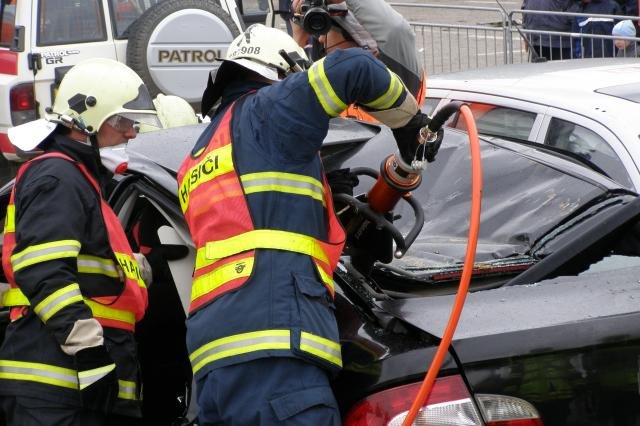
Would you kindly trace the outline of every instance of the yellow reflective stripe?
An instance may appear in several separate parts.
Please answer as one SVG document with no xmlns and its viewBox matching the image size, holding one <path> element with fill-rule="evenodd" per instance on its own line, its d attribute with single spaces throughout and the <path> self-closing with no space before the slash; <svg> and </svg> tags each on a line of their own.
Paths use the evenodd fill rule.
<svg viewBox="0 0 640 426">
<path fill-rule="evenodd" d="M 119 276 L 115 262 L 111 259 L 88 255 L 80 254 L 79 253 L 77 263 L 78 273 L 95 274 L 101 274 L 113 278 L 118 278 Z"/>
<path fill-rule="evenodd" d="M 204 158 L 198 160 L 198 163 L 189 169 L 180 183 L 179 194 L 179 198 L 183 213 L 187 210 L 189 202 L 190 193 L 196 189 L 201 184 L 233 170 L 232 151 L 231 143 L 209 152 Z"/>
<path fill-rule="evenodd" d="M 122 253 L 114 252 L 116 258 L 122 270 L 127 278 L 134 280 L 138 283 L 139 287 L 146 288 L 145 284 L 142 277 L 139 267 L 136 260 L 131 256 Z"/>
<path fill-rule="evenodd" d="M 380 110 L 384 110 L 388 109 L 395 103 L 402 93 L 404 88 L 402 83 L 398 76 L 389 70 L 390 76 L 390 81 L 388 90 L 383 95 L 371 102 L 363 104 L 370 108 Z"/>
<path fill-rule="evenodd" d="M 239 334 L 218 339 L 208 343 L 200 347 L 189 356 L 194 374 L 207 364 L 220 359 L 262 350 L 289 350 L 291 346 L 290 341 L 290 330 L 265 330 Z"/>
<path fill-rule="evenodd" d="M 125 322 L 129 324 L 135 324 L 135 314 L 131 312 L 114 308 L 95 302 L 87 298 L 83 298 L 84 301 L 91 310 L 94 317 L 97 317 Z M 30 305 L 29 301 L 19 288 L 10 288 L 4 295 L 2 301 L 4 306 L 28 306 Z"/>
<path fill-rule="evenodd" d="M 246 232 L 220 241 L 207 242 L 205 247 L 206 253 L 206 258 L 210 260 L 224 258 L 229 256 L 256 248 L 285 250 L 308 255 L 325 263 L 328 263 L 327 256 L 317 240 L 312 237 L 287 231 L 261 229 Z"/>
<path fill-rule="evenodd" d="M 308 71 L 308 78 L 318 100 L 327 114 L 332 117 L 337 116 L 348 107 L 337 95 L 333 89 L 325 73 L 324 66 L 324 59 L 315 62 Z"/>
<path fill-rule="evenodd" d="M 77 372 L 73 370 L 49 365 L 45 364 L 5 360 L 0 360 L 0 379 L 28 381 L 41 383 L 58 386 L 71 389 L 78 389 L 78 379 Z"/>
<path fill-rule="evenodd" d="M 136 400 L 137 398 L 136 383 L 132 381 L 119 380 L 118 381 L 119 389 L 118 394 L 118 398 L 123 399 L 132 400 Z"/>
<path fill-rule="evenodd" d="M 192 280 L 191 302 L 199 297 L 214 290 L 232 280 L 238 278 L 250 276 L 253 269 L 254 262 L 254 258 L 250 257 L 226 264 Z"/>
<path fill-rule="evenodd" d="M 307 176 L 288 173 L 270 172 L 262 172 L 243 175 L 241 179 L 245 193 L 248 194 L 267 191 L 276 191 L 308 196 L 322 202 L 325 206 L 324 187 L 317 179 Z"/>
<path fill-rule="evenodd" d="M 325 283 L 331 290 L 333 294 L 334 289 L 335 291 L 334 285 L 333 278 L 326 273 L 322 267 L 316 263 L 316 268 L 318 272 L 323 283 Z"/>
<path fill-rule="evenodd" d="M 16 232 L 15 231 L 15 205 L 8 205 L 5 220 L 4 229 L 4 233 Z"/>
<path fill-rule="evenodd" d="M 61 240 L 52 242 L 34 245 L 27 248 L 22 251 L 11 256 L 11 262 L 13 271 L 15 272 L 25 267 L 38 263 L 56 259 L 71 257 L 76 257 L 80 250 L 81 245 L 79 241 L 75 240 Z"/>
<path fill-rule="evenodd" d="M 77 302 L 82 302 L 83 300 L 78 283 L 72 283 L 52 293 L 34 307 L 34 311 L 45 324 L 51 316 L 52 316 L 65 307 Z"/>
<path fill-rule="evenodd" d="M 112 308 L 107 305 L 104 305 L 96 302 L 89 299 L 84 299 L 85 303 L 88 305 L 92 312 L 93 316 L 101 318 L 115 320 L 123 322 L 130 324 L 135 324 L 135 315 L 133 312 L 117 309 Z"/>
<path fill-rule="evenodd" d="M 5 292 L 2 298 L 2 302 L 0 305 L 8 307 L 15 306 L 29 306 L 30 303 L 26 296 L 23 294 L 19 288 L 11 288 L 6 292 Z"/>
<path fill-rule="evenodd" d="M 329 362 L 342 367 L 341 352 L 340 344 L 325 338 L 303 331 L 301 334 L 300 345 L 301 350 L 312 354 Z"/>
<path fill-rule="evenodd" d="M 82 390 L 96 382 L 104 377 L 114 370 L 116 366 L 114 363 L 104 366 L 88 370 L 80 371 L 79 370 L 78 375 L 79 389 Z"/>
</svg>

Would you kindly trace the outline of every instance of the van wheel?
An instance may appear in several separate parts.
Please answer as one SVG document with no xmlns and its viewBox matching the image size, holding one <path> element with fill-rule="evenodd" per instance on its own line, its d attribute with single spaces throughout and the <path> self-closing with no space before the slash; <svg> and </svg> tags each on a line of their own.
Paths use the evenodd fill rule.
<svg viewBox="0 0 640 426">
<path fill-rule="evenodd" d="M 223 58 L 231 41 L 240 33 L 233 19 L 213 0 L 167 0 L 149 9 L 135 21 L 129 29 L 129 38 L 127 46 L 126 64 L 139 74 L 147 86 L 153 98 L 159 93 L 181 96 L 193 105 L 199 106 L 202 94 L 206 86 L 209 72 L 219 66 L 218 58 Z"/>
</svg>

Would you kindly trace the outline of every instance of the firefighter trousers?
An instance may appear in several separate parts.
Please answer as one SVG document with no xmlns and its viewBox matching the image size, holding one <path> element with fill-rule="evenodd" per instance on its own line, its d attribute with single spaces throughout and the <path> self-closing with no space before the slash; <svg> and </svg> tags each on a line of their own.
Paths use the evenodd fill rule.
<svg viewBox="0 0 640 426">
<path fill-rule="evenodd" d="M 327 372 L 319 367 L 295 358 L 280 357 L 282 358 L 263 358 L 216 369 L 210 372 L 197 383 L 200 426 L 264 426 L 275 425 L 298 426 L 339 426 L 341 423 L 339 410 L 328 379 Z"/>
</svg>

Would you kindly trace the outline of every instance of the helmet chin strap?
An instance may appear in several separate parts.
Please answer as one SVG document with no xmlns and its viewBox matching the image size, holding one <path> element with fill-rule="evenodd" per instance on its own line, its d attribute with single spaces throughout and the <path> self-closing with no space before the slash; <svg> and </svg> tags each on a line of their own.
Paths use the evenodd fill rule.
<svg viewBox="0 0 640 426">
<path fill-rule="evenodd" d="M 324 47 L 325 52 L 327 52 L 328 54 L 329 49 L 332 49 L 342 44 L 347 43 L 353 43 L 349 40 L 342 40 L 342 41 L 333 44 L 333 45 Z"/>
</svg>

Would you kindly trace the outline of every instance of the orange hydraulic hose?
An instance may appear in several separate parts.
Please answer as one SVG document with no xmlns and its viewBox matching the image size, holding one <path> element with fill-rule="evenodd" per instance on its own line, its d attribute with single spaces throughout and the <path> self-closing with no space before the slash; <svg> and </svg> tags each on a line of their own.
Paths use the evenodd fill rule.
<svg viewBox="0 0 640 426">
<path fill-rule="evenodd" d="M 423 382 L 407 416 L 402 423 L 403 426 L 411 426 L 419 411 L 429 396 L 444 359 L 448 351 L 464 305 L 470 282 L 474 263 L 479 230 L 482 192 L 482 176 L 480 150 L 478 135 L 476 124 L 470 109 L 467 105 L 462 105 L 460 111 L 465 121 L 468 130 L 472 170 L 472 192 L 470 221 L 467 246 L 461 279 L 449 319 L 441 341 Z"/>
</svg>

